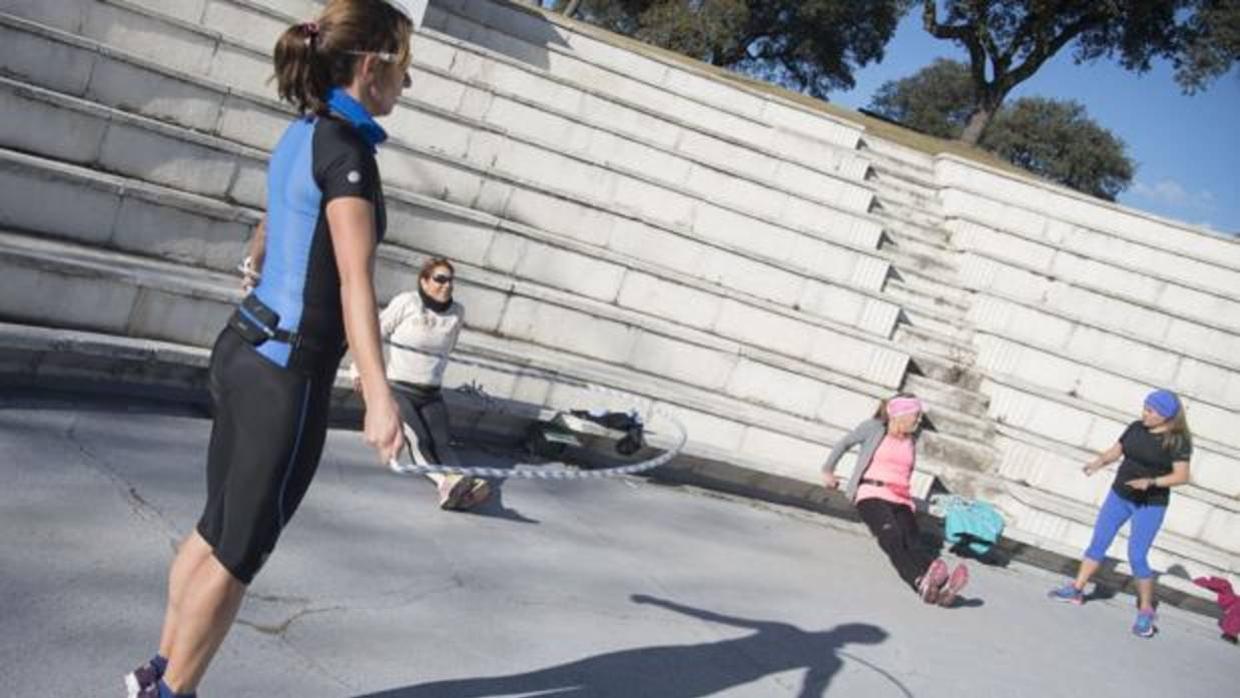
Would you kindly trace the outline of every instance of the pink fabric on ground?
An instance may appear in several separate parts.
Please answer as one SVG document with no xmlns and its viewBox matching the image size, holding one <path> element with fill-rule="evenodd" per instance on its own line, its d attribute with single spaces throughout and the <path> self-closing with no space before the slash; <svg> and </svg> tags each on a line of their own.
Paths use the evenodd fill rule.
<svg viewBox="0 0 1240 698">
<path fill-rule="evenodd" d="M 1200 577 L 1193 580 L 1195 584 L 1215 592 L 1217 597 L 1217 601 L 1223 613 L 1222 617 L 1219 621 L 1219 626 L 1223 633 L 1232 638 L 1236 638 L 1240 633 L 1240 598 L 1235 594 L 1231 585 L 1227 580 L 1217 577 Z"/>
<path fill-rule="evenodd" d="M 887 434 L 876 450 L 869 467 L 863 474 L 863 479 L 878 480 L 889 484 L 885 488 L 863 483 L 858 487 L 856 501 L 868 498 L 877 498 L 914 508 L 910 487 L 910 483 L 915 461 L 915 447 L 913 438 L 897 438 Z"/>
</svg>

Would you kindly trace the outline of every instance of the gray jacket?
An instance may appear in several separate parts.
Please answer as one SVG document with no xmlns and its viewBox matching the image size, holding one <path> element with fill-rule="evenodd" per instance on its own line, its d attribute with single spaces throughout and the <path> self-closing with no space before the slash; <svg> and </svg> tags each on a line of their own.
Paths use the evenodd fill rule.
<svg viewBox="0 0 1240 698">
<path fill-rule="evenodd" d="M 835 444 L 822 467 L 822 473 L 834 473 L 837 464 L 847 450 L 856 444 L 861 444 L 856 465 L 845 487 L 845 494 L 849 501 L 854 501 L 864 473 L 868 468 L 876 451 L 886 434 L 886 424 L 877 418 L 864 421 Z"/>
</svg>

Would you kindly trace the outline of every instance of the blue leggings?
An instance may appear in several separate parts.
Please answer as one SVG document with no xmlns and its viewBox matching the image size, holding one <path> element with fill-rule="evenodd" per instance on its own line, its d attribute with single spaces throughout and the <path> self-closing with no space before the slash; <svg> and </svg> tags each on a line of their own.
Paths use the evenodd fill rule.
<svg viewBox="0 0 1240 698">
<path fill-rule="evenodd" d="M 1148 579 L 1154 575 L 1147 561 L 1147 554 L 1160 528 L 1167 510 L 1166 505 L 1146 505 L 1130 502 L 1111 490 L 1099 511 L 1091 542 L 1083 555 L 1094 562 L 1102 562 L 1111 543 L 1124 523 L 1131 518 L 1128 552 L 1128 557 L 1135 579 Z"/>
</svg>

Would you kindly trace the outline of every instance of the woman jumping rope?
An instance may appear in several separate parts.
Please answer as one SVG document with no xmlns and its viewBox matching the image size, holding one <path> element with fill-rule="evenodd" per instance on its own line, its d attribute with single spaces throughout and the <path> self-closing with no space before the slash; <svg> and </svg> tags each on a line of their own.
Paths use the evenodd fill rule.
<svg viewBox="0 0 1240 698">
<path fill-rule="evenodd" d="M 1100 567 L 1107 551 L 1122 525 L 1131 519 L 1128 555 L 1138 594 L 1138 612 L 1131 632 L 1147 639 L 1155 634 L 1154 574 L 1147 561 L 1148 553 L 1165 517 L 1170 498 L 1170 488 L 1188 483 L 1192 440 L 1183 406 L 1176 393 L 1162 389 L 1151 392 L 1146 398 L 1140 419 L 1129 424 L 1116 443 L 1083 467 L 1082 471 L 1088 476 L 1122 457 L 1122 462 L 1097 518 L 1091 542 L 1085 552 L 1075 579 L 1049 592 L 1050 598 L 1080 605 L 1084 602 L 1083 589 Z"/>
<path fill-rule="evenodd" d="M 275 46 L 275 73 L 279 94 L 302 114 L 287 129 L 272 154 L 268 172 L 265 254 L 256 287 L 233 315 L 213 346 L 208 379 L 215 417 L 207 457 L 207 499 L 200 521 L 178 550 L 169 572 L 167 606 L 157 656 L 125 678 L 130 695 L 145 698 L 191 697 L 233 623 L 247 588 L 267 559 L 304 496 L 317 469 L 325 439 L 331 388 L 347 341 L 359 369 L 365 397 L 364 437 L 385 464 L 402 446 L 399 411 L 385 377 L 373 279 L 374 256 L 385 229 L 385 207 L 374 150 L 387 136 L 373 118 L 389 114 L 409 82 L 411 16 L 399 0 L 330 0 L 317 21 L 291 26 Z"/>
</svg>

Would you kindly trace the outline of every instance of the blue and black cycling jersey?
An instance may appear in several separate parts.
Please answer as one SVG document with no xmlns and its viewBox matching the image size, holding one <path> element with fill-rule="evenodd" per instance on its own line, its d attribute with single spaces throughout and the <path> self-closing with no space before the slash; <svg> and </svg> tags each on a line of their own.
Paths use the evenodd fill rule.
<svg viewBox="0 0 1240 698">
<path fill-rule="evenodd" d="M 266 250 L 261 280 L 253 294 L 279 316 L 278 328 L 306 340 L 299 346 L 273 339 L 260 344 L 256 351 L 279 366 L 305 366 L 339 359 L 345 340 L 338 268 L 326 215 L 327 203 L 339 197 L 360 197 L 374 204 L 376 243 L 384 237 L 386 222 L 384 200 L 374 147 L 386 137 L 361 104 L 339 89 L 331 93 L 329 116 L 306 116 L 290 124 L 270 157 L 267 184 Z"/>
</svg>

